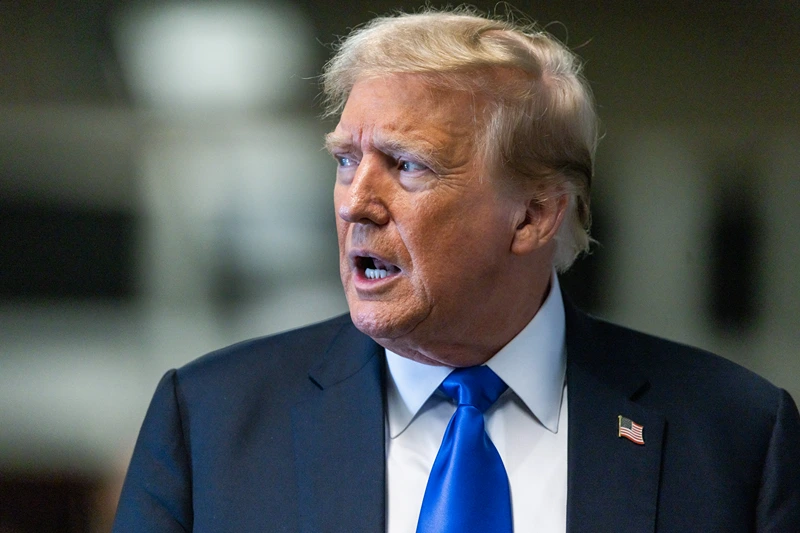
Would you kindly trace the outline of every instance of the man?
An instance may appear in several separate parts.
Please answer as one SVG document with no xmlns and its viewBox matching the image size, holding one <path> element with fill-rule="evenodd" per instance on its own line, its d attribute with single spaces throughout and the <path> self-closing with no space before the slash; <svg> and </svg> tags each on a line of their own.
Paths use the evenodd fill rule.
<svg viewBox="0 0 800 533">
<path fill-rule="evenodd" d="M 590 95 L 572 53 L 542 32 L 461 12 L 407 15 L 378 19 L 348 37 L 326 68 L 323 82 L 331 113 L 342 114 L 326 145 L 338 164 L 334 195 L 342 280 L 351 314 L 275 337 L 247 341 L 204 357 L 162 378 L 146 417 L 122 493 L 114 531 L 390 531 L 506 531 L 571 532 L 800 531 L 800 418 L 791 397 L 764 380 L 716 356 L 599 321 L 583 314 L 562 299 L 555 270 L 565 270 L 589 242 L 589 193 L 597 124 Z"/>
</svg>

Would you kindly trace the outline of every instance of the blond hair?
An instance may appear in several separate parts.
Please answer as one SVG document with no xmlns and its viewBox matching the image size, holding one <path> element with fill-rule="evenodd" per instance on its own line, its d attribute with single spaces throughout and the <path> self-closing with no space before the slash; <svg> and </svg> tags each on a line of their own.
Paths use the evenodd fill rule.
<svg viewBox="0 0 800 533">
<path fill-rule="evenodd" d="M 447 12 L 430 11 L 377 18 L 353 32 L 338 45 L 335 55 L 325 66 L 322 79 L 327 116 L 340 113 L 354 84 L 359 80 L 395 74 L 420 74 L 434 86 L 479 94 L 488 100 L 482 130 L 475 133 L 486 171 L 509 178 L 509 182 L 534 187 L 541 201 L 553 194 L 567 194 L 569 201 L 564 220 L 556 235 L 555 268 L 565 272 L 580 253 L 589 250 L 590 190 L 597 139 L 597 118 L 590 89 L 581 75 L 581 65 L 576 56 L 557 40 L 532 24 L 524 25 L 512 21 L 491 19 L 464 8 Z"/>
</svg>

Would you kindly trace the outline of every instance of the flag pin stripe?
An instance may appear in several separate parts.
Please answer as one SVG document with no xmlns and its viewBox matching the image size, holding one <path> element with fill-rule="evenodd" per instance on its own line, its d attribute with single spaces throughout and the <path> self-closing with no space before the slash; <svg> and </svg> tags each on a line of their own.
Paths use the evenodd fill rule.
<svg viewBox="0 0 800 533">
<path fill-rule="evenodd" d="M 641 445 L 645 444 L 643 436 L 643 426 L 635 423 L 630 419 L 619 414 L 618 419 L 618 438 L 625 438 L 637 444 Z"/>
</svg>

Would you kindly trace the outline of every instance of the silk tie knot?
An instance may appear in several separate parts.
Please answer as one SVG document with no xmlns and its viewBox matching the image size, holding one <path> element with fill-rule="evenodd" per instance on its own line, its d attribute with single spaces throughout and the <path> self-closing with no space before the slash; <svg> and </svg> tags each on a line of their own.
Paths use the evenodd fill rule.
<svg viewBox="0 0 800 533">
<path fill-rule="evenodd" d="M 487 366 L 475 366 L 456 369 L 441 383 L 440 390 L 446 395 L 456 401 L 459 407 L 468 405 L 474 407 L 483 413 L 504 393 L 508 386 Z"/>
</svg>

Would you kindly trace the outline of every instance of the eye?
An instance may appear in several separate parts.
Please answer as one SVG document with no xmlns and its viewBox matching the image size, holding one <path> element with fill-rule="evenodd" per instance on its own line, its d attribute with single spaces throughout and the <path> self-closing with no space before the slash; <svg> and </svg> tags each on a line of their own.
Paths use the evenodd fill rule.
<svg viewBox="0 0 800 533">
<path fill-rule="evenodd" d="M 428 170 L 428 167 L 422 164 L 413 161 L 405 160 L 400 160 L 398 165 L 400 170 L 404 172 L 422 172 Z"/>
<path fill-rule="evenodd" d="M 336 155 L 338 156 L 334 156 L 336 160 L 339 167 L 352 167 L 357 165 L 359 163 L 351 157 L 347 156 L 340 156 Z"/>
</svg>

